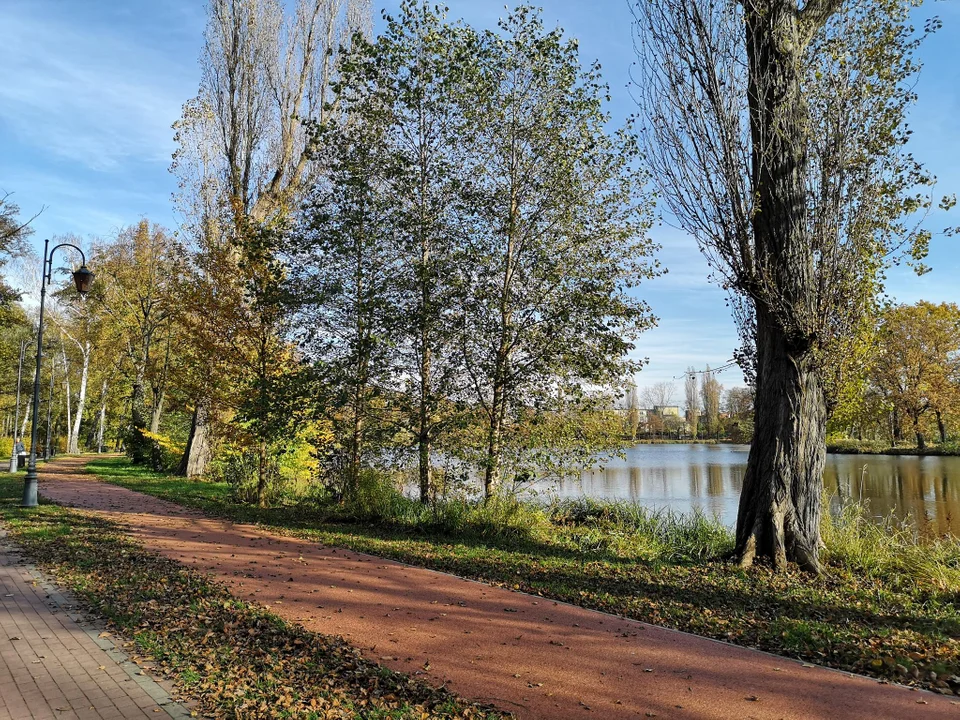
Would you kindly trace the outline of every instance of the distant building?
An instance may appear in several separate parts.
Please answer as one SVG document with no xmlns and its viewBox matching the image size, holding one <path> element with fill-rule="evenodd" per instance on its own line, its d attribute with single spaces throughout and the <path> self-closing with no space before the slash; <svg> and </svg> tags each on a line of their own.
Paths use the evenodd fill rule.
<svg viewBox="0 0 960 720">
<path fill-rule="evenodd" d="M 656 406 L 650 411 L 664 418 L 674 417 L 677 418 L 682 418 L 682 412 L 680 406 Z"/>
</svg>

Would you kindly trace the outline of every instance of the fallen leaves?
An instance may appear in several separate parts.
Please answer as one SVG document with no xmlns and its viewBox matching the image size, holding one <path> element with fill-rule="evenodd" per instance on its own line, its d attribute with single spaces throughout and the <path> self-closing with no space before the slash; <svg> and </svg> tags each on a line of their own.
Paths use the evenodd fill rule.
<svg viewBox="0 0 960 720">
<path fill-rule="evenodd" d="M 19 516 L 11 524 L 14 538 L 34 560 L 109 621 L 111 631 L 99 633 L 104 638 L 118 634 L 134 638 L 140 661 L 155 663 L 154 670 L 174 680 L 180 691 L 196 700 L 198 713 L 216 718 L 263 718 L 309 717 L 326 720 L 370 718 L 397 720 L 490 720 L 508 715 L 457 698 L 444 689 L 438 689 L 372 662 L 339 637 L 326 637 L 287 623 L 259 607 L 233 599 L 226 587 L 173 561 L 148 553 L 123 535 L 115 524 L 95 517 L 47 507 L 44 512 Z M 56 529 L 67 524 L 73 529 L 68 538 L 58 537 Z"/>
</svg>

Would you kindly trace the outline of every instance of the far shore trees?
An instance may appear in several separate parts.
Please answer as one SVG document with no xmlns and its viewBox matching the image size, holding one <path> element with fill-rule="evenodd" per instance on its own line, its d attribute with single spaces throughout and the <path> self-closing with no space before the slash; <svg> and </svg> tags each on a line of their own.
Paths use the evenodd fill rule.
<svg viewBox="0 0 960 720">
<path fill-rule="evenodd" d="M 755 429 L 738 514 L 736 554 L 744 567 L 765 556 L 780 570 L 791 560 L 809 571 L 819 571 L 821 499 L 830 372 L 875 302 L 886 265 L 898 254 L 920 266 L 930 237 L 911 217 L 931 204 L 922 190 L 933 181 L 904 148 L 909 135 L 904 118 L 914 99 L 915 51 L 920 41 L 908 23 L 912 3 L 901 0 L 746 0 L 742 2 L 703 0 L 639 0 L 633 4 L 638 65 L 634 90 L 643 122 L 642 143 L 651 174 L 676 222 L 696 238 L 719 284 L 730 292 L 744 344 L 738 360 L 756 384 Z"/>
<path fill-rule="evenodd" d="M 883 396 L 910 426 L 918 449 L 924 449 L 927 443 L 921 422 L 928 413 L 935 416 L 941 443 L 946 441 L 945 413 L 956 407 L 960 396 L 960 308 L 954 303 L 935 304 L 922 301 L 914 305 L 902 305 L 889 308 L 882 315 L 878 335 L 879 346 L 871 377 Z"/>
</svg>

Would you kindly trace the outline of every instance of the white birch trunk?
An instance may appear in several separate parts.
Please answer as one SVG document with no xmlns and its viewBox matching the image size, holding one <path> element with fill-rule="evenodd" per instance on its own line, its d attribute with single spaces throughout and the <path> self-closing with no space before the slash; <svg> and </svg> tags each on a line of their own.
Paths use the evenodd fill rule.
<svg viewBox="0 0 960 720">
<path fill-rule="evenodd" d="M 79 453 L 79 433 L 83 415 L 85 410 L 86 396 L 89 375 L 90 353 L 90 342 L 86 341 L 82 348 L 82 356 L 83 360 L 77 406 L 75 415 L 73 421 L 72 429 L 69 434 L 68 445 L 68 453 L 76 454 Z"/>
</svg>

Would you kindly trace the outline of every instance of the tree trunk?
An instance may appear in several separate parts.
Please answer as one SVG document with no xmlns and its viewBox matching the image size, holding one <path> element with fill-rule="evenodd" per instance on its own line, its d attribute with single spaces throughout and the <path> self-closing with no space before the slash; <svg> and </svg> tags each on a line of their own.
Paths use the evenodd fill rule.
<svg viewBox="0 0 960 720">
<path fill-rule="evenodd" d="M 261 440 L 258 444 L 258 471 L 257 494 L 257 500 L 259 507 L 264 508 L 267 506 L 267 486 L 268 470 L 267 466 L 268 462 L 268 450 L 267 443 Z"/>
<path fill-rule="evenodd" d="M 924 450 L 926 446 L 925 443 L 925 438 L 920 425 L 920 415 L 915 413 L 912 417 L 912 425 L 916 439 L 917 450 Z"/>
<path fill-rule="evenodd" d="M 419 454 L 419 488 L 420 502 L 426 504 L 429 500 L 430 489 L 432 483 L 430 421 L 430 395 L 429 390 L 431 379 L 430 351 L 426 346 L 426 332 L 422 332 L 421 339 L 423 343 L 420 373 L 420 382 L 421 392 L 419 412 L 418 448 Z"/>
<path fill-rule="evenodd" d="M 935 411 L 936 418 L 939 434 L 941 444 L 945 444 L 947 441 L 946 427 L 944 422 L 942 413 L 939 409 Z"/>
<path fill-rule="evenodd" d="M 160 421 L 165 398 L 165 392 L 161 391 L 155 401 L 151 414 L 150 432 L 156 435 L 159 431 Z"/>
<path fill-rule="evenodd" d="M 194 411 L 186 449 L 177 470 L 177 475 L 190 478 L 199 477 L 204 474 L 212 452 L 209 419 L 209 412 L 203 403 L 199 403 Z"/>
<path fill-rule="evenodd" d="M 131 425 L 128 450 L 133 464 L 144 464 L 150 461 L 149 443 L 143 433 L 147 426 L 145 414 L 145 397 L 143 372 L 139 371 L 135 377 L 132 388 L 131 401 Z"/>
<path fill-rule="evenodd" d="M 101 403 L 96 443 L 97 445 L 97 454 L 102 453 L 104 446 L 105 422 L 107 399 L 107 392 L 108 384 L 104 379 L 101 392 Z"/>
<path fill-rule="evenodd" d="M 90 343 L 86 342 L 83 347 L 82 356 L 83 360 L 77 406 L 72 429 L 69 435 L 69 443 L 68 452 L 74 454 L 79 453 L 79 434 L 83 415 L 85 410 L 86 396 L 89 375 L 90 353 Z"/>
<path fill-rule="evenodd" d="M 776 569 L 783 569 L 788 561 L 796 562 L 805 570 L 818 571 L 820 504 L 825 453 L 826 406 L 819 378 L 810 359 L 792 353 L 781 331 L 764 312 L 758 312 L 758 366 L 755 410 L 755 436 L 750 450 L 739 507 L 737 527 L 737 551 L 741 564 L 749 566 L 758 555 L 771 558 Z"/>
<path fill-rule="evenodd" d="M 64 377 L 65 403 L 67 419 L 67 440 L 68 452 L 70 452 L 70 447 L 77 445 L 72 433 L 73 424 L 71 413 L 71 391 L 69 367 L 64 345 L 61 344 L 62 359 L 64 367 Z"/>
<path fill-rule="evenodd" d="M 500 478 L 500 462 L 503 421 L 501 411 L 502 402 L 501 397 L 502 391 L 498 383 L 494 388 L 494 394 L 490 410 L 487 443 L 487 448 L 484 479 L 484 496 L 487 500 L 494 495 L 499 484 Z"/>
<path fill-rule="evenodd" d="M 742 565 L 749 566 L 757 556 L 769 558 L 779 571 L 791 561 L 810 571 L 819 572 L 819 530 L 827 409 L 813 351 L 817 323 L 813 249 L 808 233 L 807 196 L 809 115 L 801 88 L 805 32 L 794 0 L 771 0 L 763 3 L 744 3 L 753 181 L 758 206 L 752 218 L 757 269 L 749 287 L 756 311 L 757 373 L 754 440 L 750 451 L 738 513 L 736 552 Z"/>
</svg>

